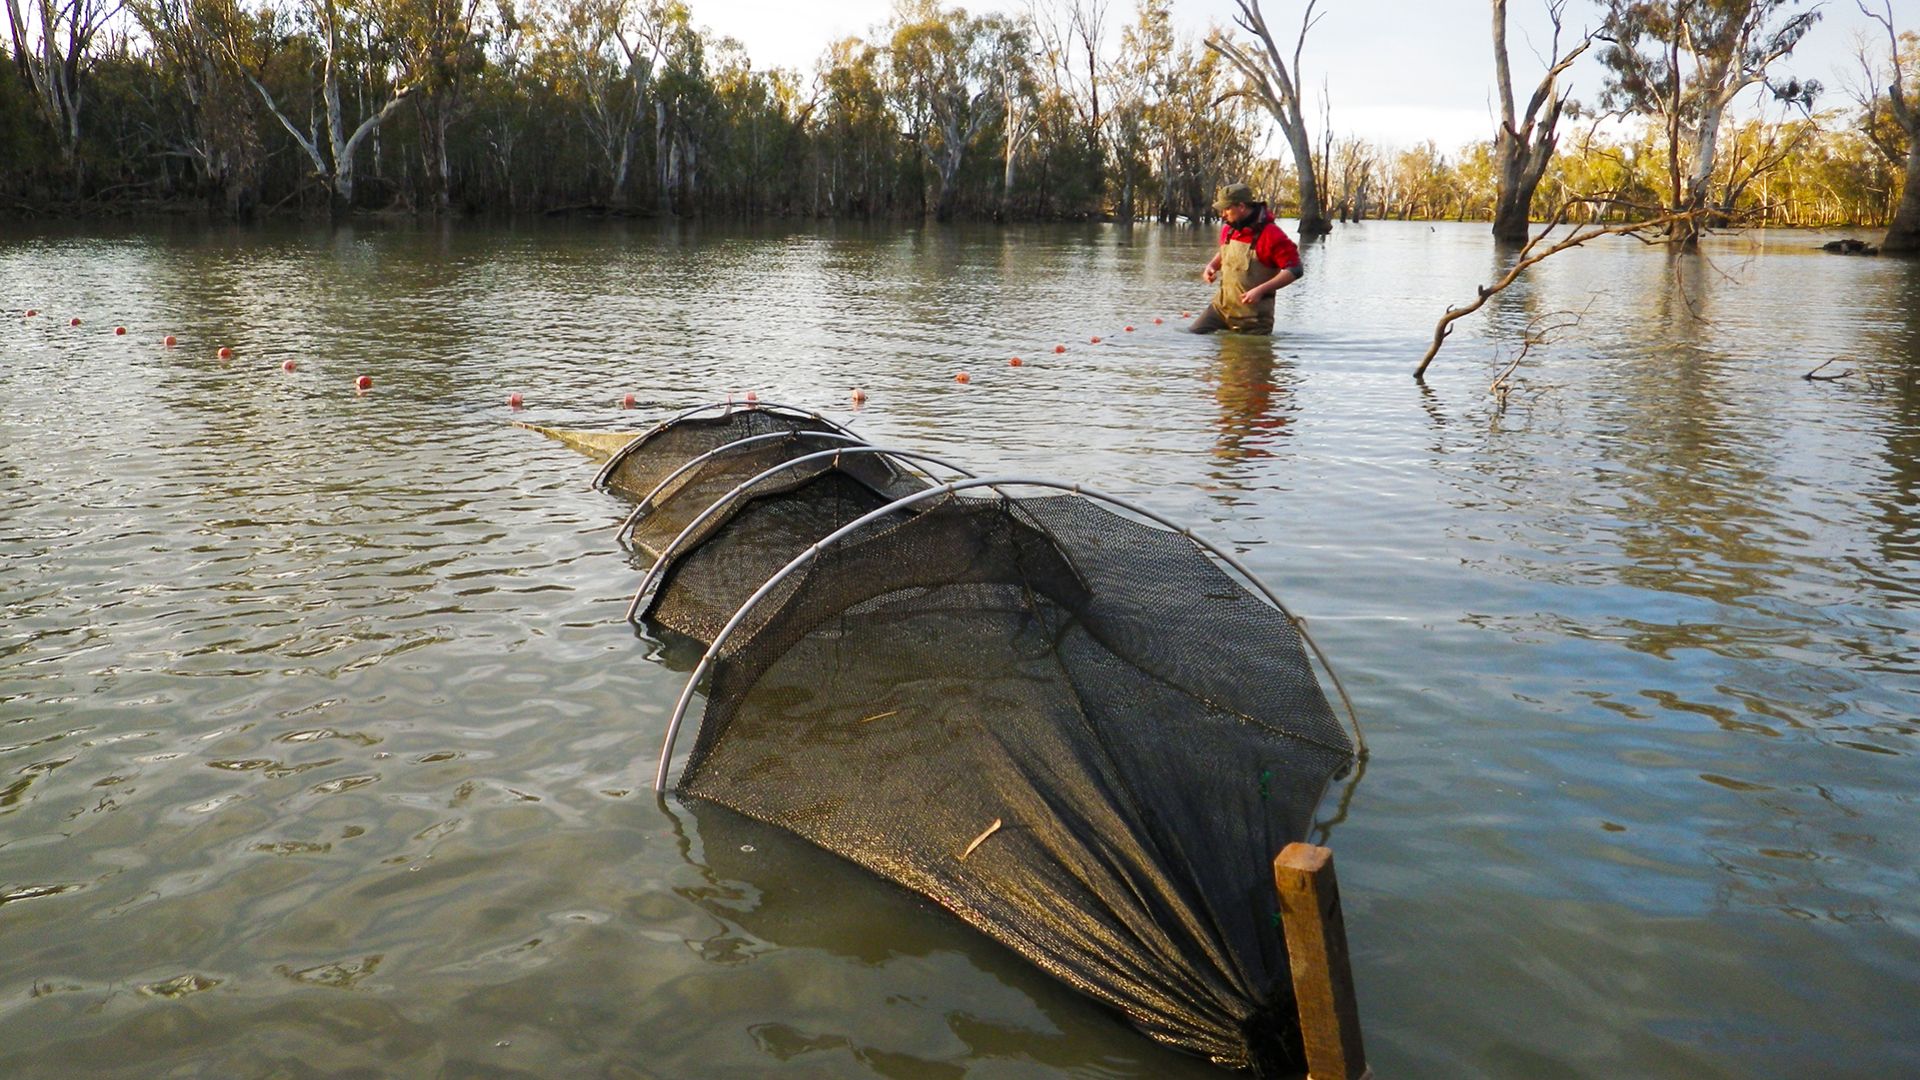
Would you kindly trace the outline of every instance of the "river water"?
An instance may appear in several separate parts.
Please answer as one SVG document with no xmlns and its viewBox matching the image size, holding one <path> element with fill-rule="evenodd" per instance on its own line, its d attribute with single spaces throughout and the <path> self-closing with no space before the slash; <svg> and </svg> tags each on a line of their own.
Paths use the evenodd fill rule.
<svg viewBox="0 0 1920 1080">
<path fill-rule="evenodd" d="M 511 391 L 537 422 L 626 427 L 735 391 L 819 408 L 862 433 L 992 471 L 1054 474 L 1137 499 L 1230 545 L 1306 618 L 1356 699 L 1373 758 L 1322 813 L 1339 866 L 1369 1054 L 1382 1077 L 1886 1077 L 1920 1072 L 1920 830 L 1914 828 L 1920 705 L 1920 264 L 1819 254 L 1809 233 L 1716 238 L 1702 259 L 1617 240 L 1558 257 L 1460 326 L 1422 387 L 1408 377 L 1439 314 L 1498 271 L 1484 227 L 1369 223 L 1308 248 L 1309 276 L 1282 296 L 1273 341 L 1178 334 L 1179 312 L 1204 305 L 1205 236 L 1155 227 L 715 229 L 636 226 L 22 229 L 0 235 L 0 306 L 43 314 L 0 324 L 0 1076 L 1209 1076 L 1212 1068 L 1163 1049 L 916 899 L 719 810 L 654 804 L 647 777 L 682 678 L 620 620 L 638 573 L 610 532 L 626 505 L 589 489 L 592 463 L 508 423 Z M 1487 391 L 1529 319 L 1573 311 L 1581 321 L 1526 357 L 1504 402 Z"/>
</svg>

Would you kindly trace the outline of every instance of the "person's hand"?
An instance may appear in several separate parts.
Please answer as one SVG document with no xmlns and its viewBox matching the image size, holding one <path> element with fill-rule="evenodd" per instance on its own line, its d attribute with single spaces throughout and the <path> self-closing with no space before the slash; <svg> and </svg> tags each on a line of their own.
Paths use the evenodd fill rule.
<svg viewBox="0 0 1920 1080">
<path fill-rule="evenodd" d="M 1266 294 L 1259 286 L 1245 291 L 1240 298 L 1240 304 L 1247 306 L 1255 306 Z"/>
<path fill-rule="evenodd" d="M 1210 284 L 1214 282 L 1218 274 L 1218 270 L 1210 264 L 1203 269 L 1202 277 L 1204 282 Z"/>
</svg>

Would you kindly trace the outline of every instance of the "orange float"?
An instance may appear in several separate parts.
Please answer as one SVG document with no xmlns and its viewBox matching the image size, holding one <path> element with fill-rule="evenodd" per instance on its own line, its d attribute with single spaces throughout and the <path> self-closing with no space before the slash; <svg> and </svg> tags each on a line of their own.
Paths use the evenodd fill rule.
<svg viewBox="0 0 1920 1080">
<path fill-rule="evenodd" d="M 373 385 L 373 381 L 370 376 L 364 375 L 359 375 L 355 381 L 355 388 L 360 391 L 370 390 Z"/>
</svg>

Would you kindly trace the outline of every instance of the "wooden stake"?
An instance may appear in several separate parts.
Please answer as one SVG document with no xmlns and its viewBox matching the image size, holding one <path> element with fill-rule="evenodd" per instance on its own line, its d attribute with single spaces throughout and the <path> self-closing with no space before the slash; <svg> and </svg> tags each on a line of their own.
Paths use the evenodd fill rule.
<svg viewBox="0 0 1920 1080">
<path fill-rule="evenodd" d="M 1336 876 L 1330 849 L 1303 843 L 1291 843 L 1276 857 L 1273 866 L 1285 938 L 1309 1071 L 1307 1080 L 1366 1080 L 1372 1075 L 1365 1060 Z"/>
</svg>

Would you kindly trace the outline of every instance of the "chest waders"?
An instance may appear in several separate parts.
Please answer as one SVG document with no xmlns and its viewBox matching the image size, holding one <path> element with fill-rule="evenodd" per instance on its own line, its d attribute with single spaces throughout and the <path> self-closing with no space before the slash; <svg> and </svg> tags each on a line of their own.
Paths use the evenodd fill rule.
<svg viewBox="0 0 1920 1080">
<path fill-rule="evenodd" d="M 1227 329 L 1238 332 L 1271 333 L 1274 324 L 1275 294 L 1269 293 L 1253 306 L 1241 303 L 1240 297 L 1248 290 L 1277 276 L 1281 269 L 1262 262 L 1255 256 L 1251 242 L 1231 238 L 1221 245 L 1219 287 L 1213 305 Z"/>
</svg>

